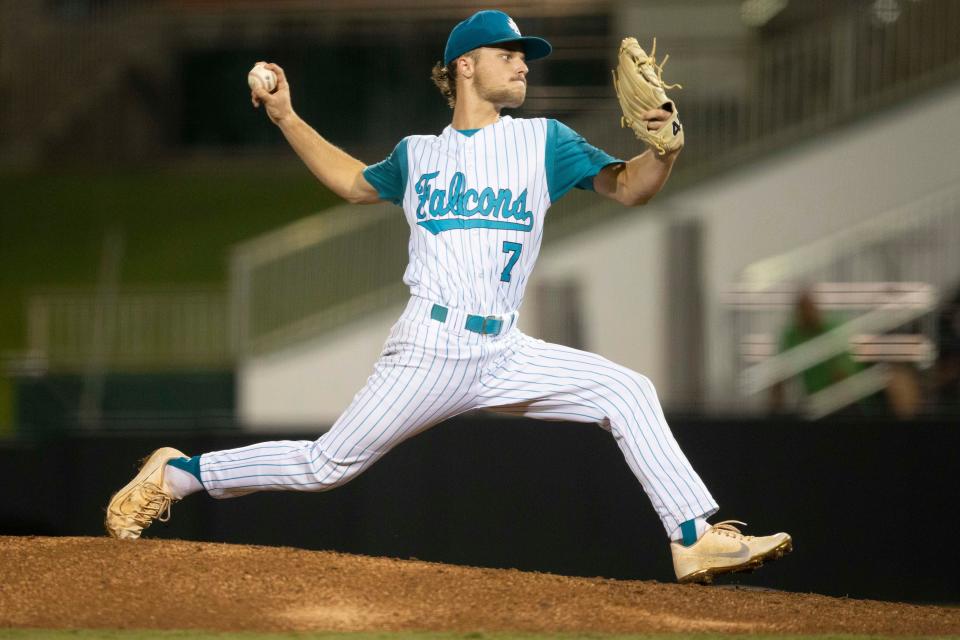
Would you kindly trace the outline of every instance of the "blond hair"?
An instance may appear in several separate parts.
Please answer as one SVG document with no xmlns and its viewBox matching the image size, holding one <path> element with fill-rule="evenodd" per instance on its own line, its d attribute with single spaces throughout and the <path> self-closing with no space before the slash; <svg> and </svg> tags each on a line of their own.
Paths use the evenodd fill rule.
<svg viewBox="0 0 960 640">
<path fill-rule="evenodd" d="M 457 58 L 450 63 L 451 64 L 444 66 L 440 60 L 435 64 L 431 72 L 431 78 L 433 82 L 447 101 L 448 105 L 452 110 L 456 105 L 456 89 L 457 67 Z M 479 59 L 479 51 L 475 49 L 462 55 L 469 57 L 475 62 Z"/>
</svg>

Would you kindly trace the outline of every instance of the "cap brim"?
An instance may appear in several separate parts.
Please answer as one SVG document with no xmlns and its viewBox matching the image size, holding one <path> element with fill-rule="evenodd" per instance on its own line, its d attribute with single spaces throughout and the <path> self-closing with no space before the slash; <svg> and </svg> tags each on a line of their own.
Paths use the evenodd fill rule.
<svg viewBox="0 0 960 640">
<path fill-rule="evenodd" d="M 487 43 L 481 46 L 490 47 L 499 44 L 503 44 L 513 42 L 518 42 L 522 43 L 526 60 L 534 60 L 546 57 L 552 52 L 552 47 L 549 42 L 542 38 L 531 36 L 523 36 L 518 38 L 516 37 L 507 38 Z"/>
</svg>

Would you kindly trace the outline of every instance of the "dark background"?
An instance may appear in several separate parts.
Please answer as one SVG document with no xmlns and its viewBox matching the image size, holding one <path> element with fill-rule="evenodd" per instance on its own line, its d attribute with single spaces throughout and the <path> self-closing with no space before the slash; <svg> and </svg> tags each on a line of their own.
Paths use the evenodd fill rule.
<svg viewBox="0 0 960 640">
<path fill-rule="evenodd" d="M 201 494 L 174 506 L 170 524 L 156 524 L 145 533 L 148 537 L 275 545 L 610 578 L 674 580 L 670 554 L 661 524 L 608 433 L 588 426 L 469 416 L 447 422 L 405 443 L 349 485 L 328 493 L 263 493 L 219 502 Z M 720 582 L 850 597 L 945 603 L 960 603 L 959 564 L 954 540 L 956 507 L 960 501 L 956 472 L 960 434 L 955 425 L 936 421 L 909 423 L 826 420 L 815 423 L 676 418 L 671 422 L 678 441 L 722 507 L 714 522 L 733 518 L 750 523 L 745 532 L 761 535 L 784 530 L 794 535 L 795 553 L 756 573 L 731 576 Z M 255 435 L 224 432 L 78 436 L 42 442 L 0 443 L 0 534 L 102 535 L 103 510 L 109 495 L 133 477 L 139 459 L 158 446 L 173 445 L 191 454 L 272 439 L 304 439 L 302 434 Z"/>
</svg>

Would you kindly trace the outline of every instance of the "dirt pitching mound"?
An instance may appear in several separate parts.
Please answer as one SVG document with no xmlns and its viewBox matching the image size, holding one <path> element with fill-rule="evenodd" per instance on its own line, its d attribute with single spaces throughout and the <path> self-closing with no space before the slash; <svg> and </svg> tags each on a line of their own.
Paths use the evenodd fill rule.
<svg viewBox="0 0 960 640">
<path fill-rule="evenodd" d="M 763 632 L 786 633 L 941 634 L 960 632 L 960 610 L 809 595 L 633 581 L 576 578 L 516 571 L 485 569 L 284 548 L 258 547 L 163 540 L 117 541 L 107 538 L 0 537 L 0 627 L 65 628 L 126 628 L 279 631 L 390 631 L 394 630 L 647 633 L 658 632 Z"/>
</svg>

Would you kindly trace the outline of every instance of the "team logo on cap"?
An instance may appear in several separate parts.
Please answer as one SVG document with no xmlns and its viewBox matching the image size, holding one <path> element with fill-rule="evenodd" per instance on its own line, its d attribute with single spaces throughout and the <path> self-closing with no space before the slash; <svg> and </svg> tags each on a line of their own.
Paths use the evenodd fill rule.
<svg viewBox="0 0 960 640">
<path fill-rule="evenodd" d="M 521 32 L 516 24 L 513 19 L 508 17 L 507 23 L 509 27 L 517 36 L 521 36 Z"/>
</svg>

